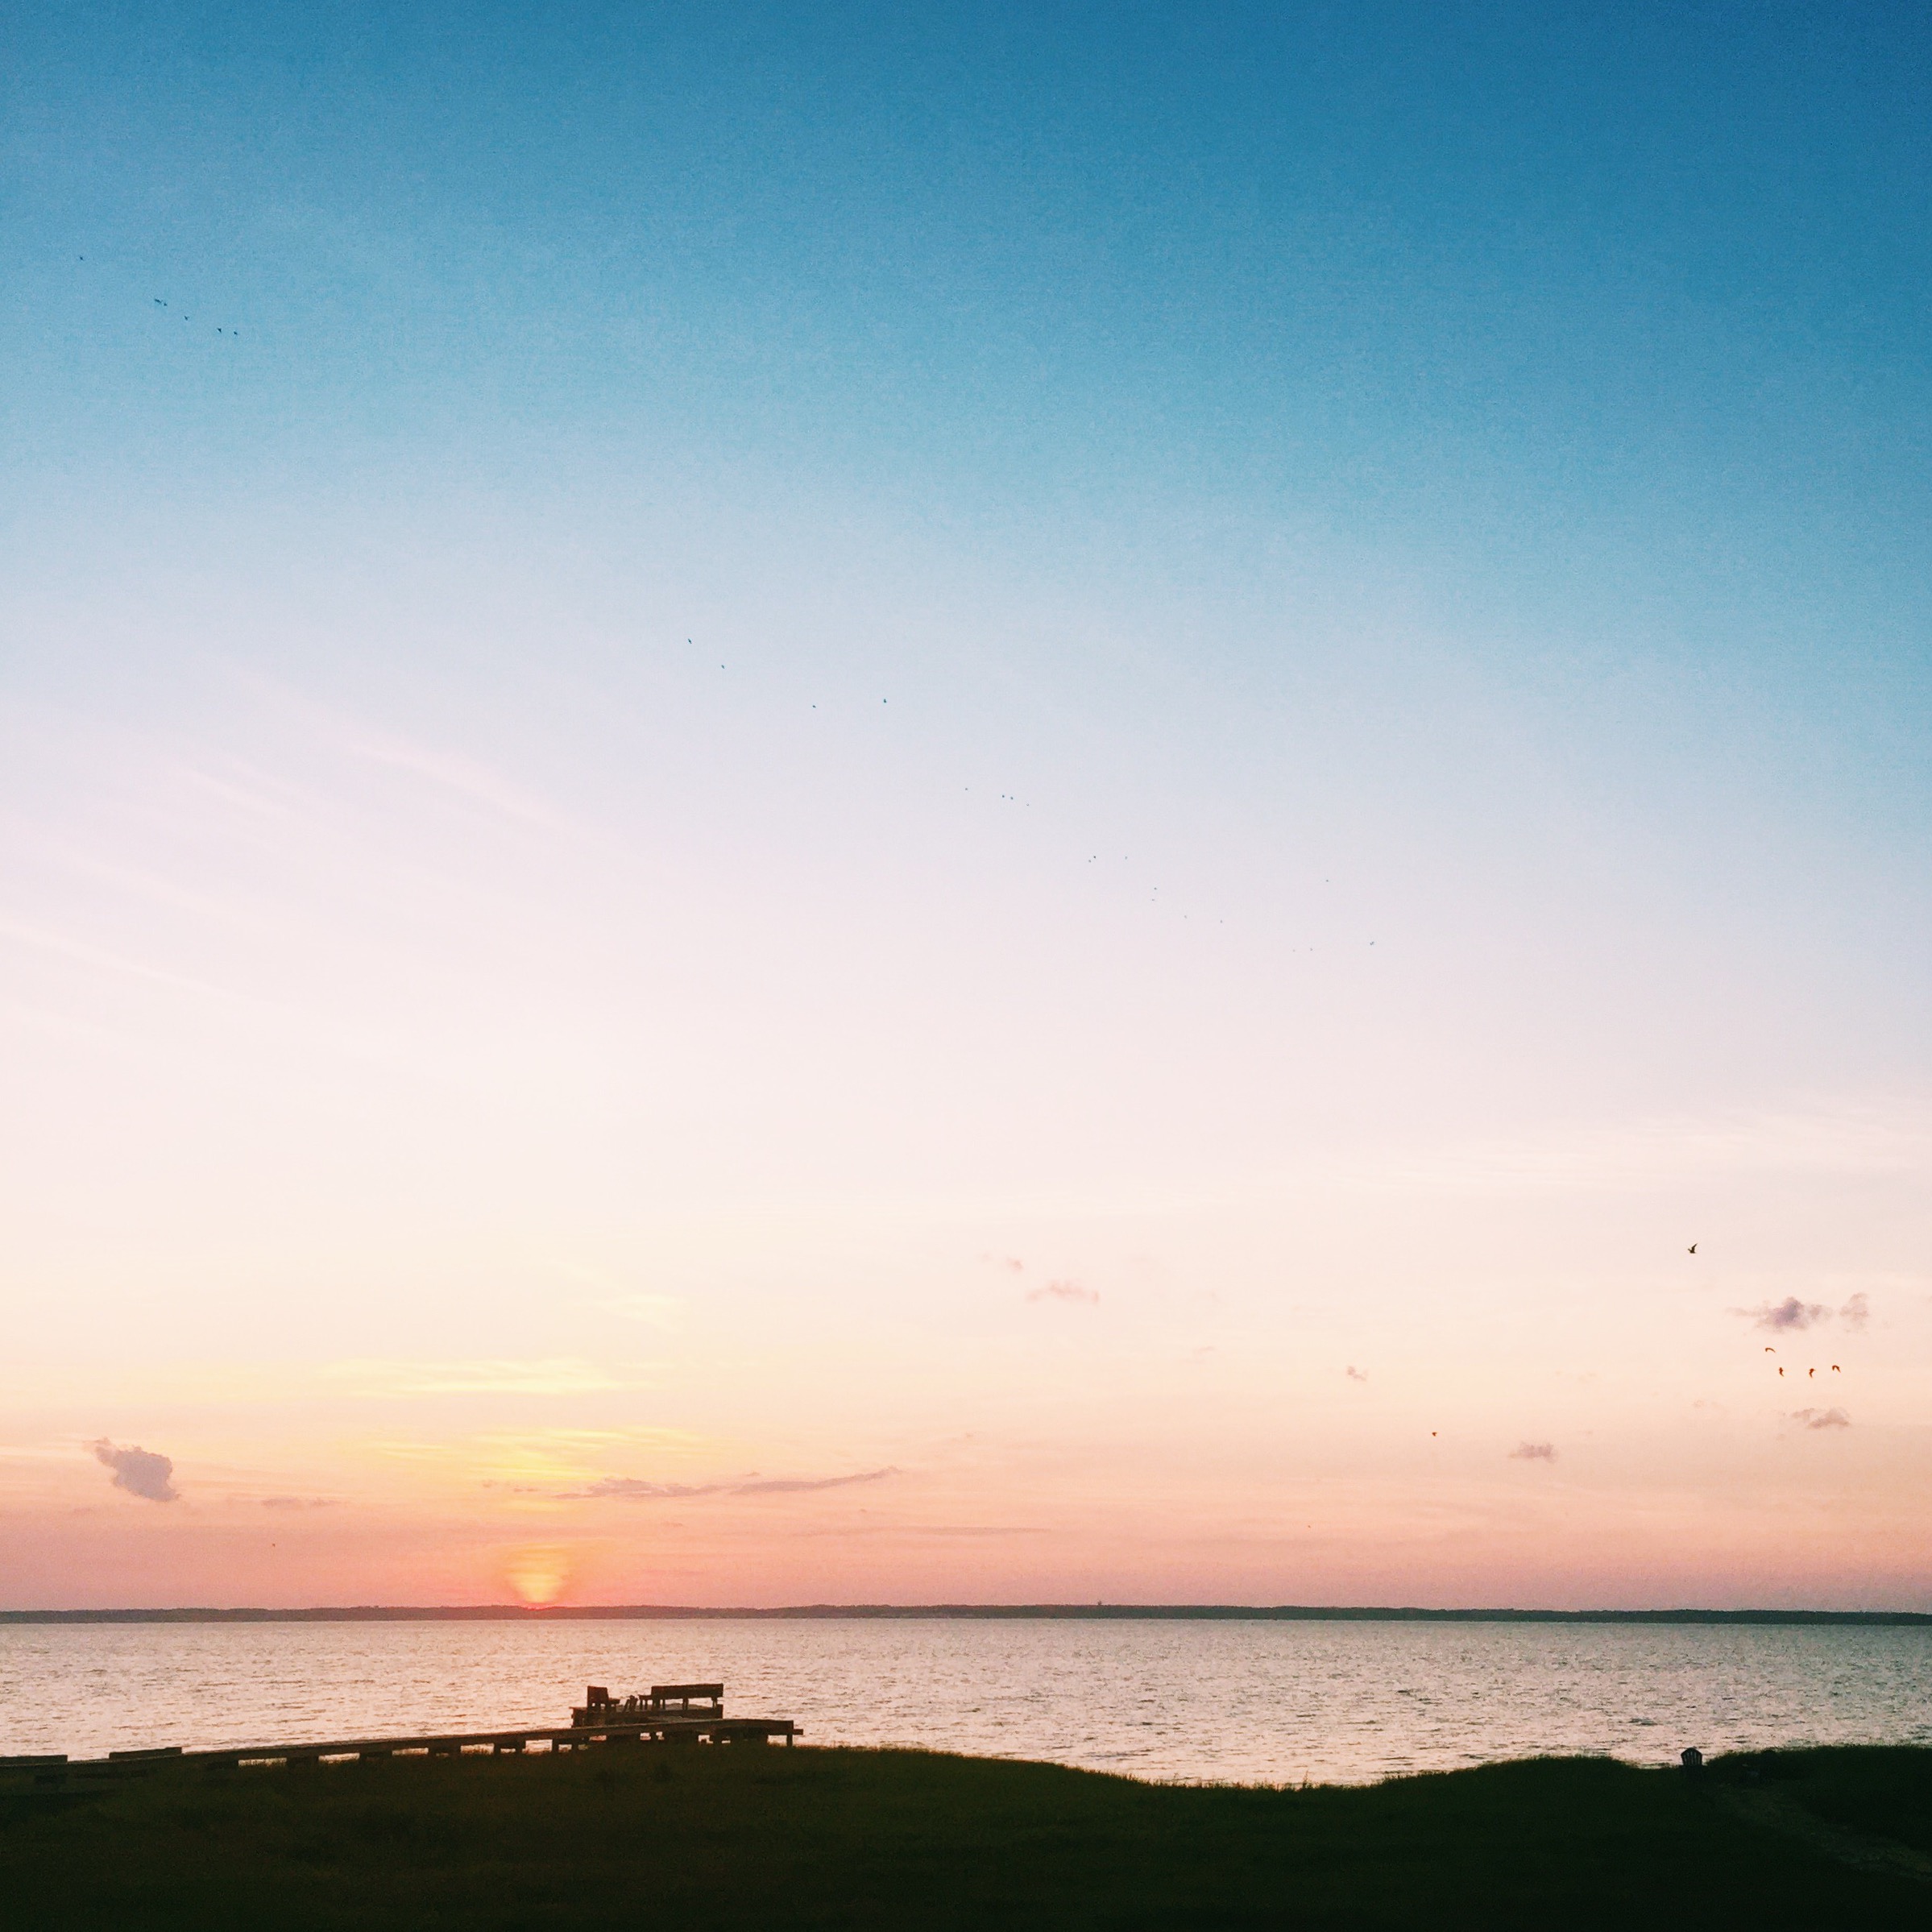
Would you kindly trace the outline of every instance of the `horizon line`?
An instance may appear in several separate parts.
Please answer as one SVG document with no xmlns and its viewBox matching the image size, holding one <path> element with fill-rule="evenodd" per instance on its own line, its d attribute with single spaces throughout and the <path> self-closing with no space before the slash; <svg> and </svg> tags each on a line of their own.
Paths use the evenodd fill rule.
<svg viewBox="0 0 1932 1932">
<path fill-rule="evenodd" d="M 0 1610 L 0 1624 L 549 1620 L 831 1620 L 946 1619 L 1325 1621 L 1932 1625 L 1932 1611 L 1762 1608 L 1544 1609 L 1504 1607 L 1461 1608 L 1395 1606 L 1112 1603 L 810 1604 L 775 1607 L 616 1604 L 348 1605 L 299 1607 L 204 1607 Z"/>
</svg>

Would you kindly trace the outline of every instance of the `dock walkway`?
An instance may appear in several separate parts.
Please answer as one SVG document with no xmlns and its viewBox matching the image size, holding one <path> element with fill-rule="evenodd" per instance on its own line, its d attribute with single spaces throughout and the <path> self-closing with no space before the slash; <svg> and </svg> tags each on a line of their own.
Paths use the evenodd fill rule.
<svg viewBox="0 0 1932 1932">
<path fill-rule="evenodd" d="M 172 1765 L 197 1765 L 214 1769 L 354 1761 L 379 1757 L 514 1755 L 533 1751 L 564 1752 L 628 1743 L 671 1744 L 793 1743 L 802 1729 L 790 1719 L 724 1716 L 722 1685 L 654 1686 L 649 1694 L 616 1701 L 601 1686 L 592 1686 L 567 1727 L 510 1727 L 424 1735 L 369 1737 L 204 1749 L 168 1747 L 111 1752 L 103 1759 L 71 1759 L 64 1752 L 0 1756 L 0 1786 L 23 1782 L 40 1785 L 127 1776 Z"/>
</svg>

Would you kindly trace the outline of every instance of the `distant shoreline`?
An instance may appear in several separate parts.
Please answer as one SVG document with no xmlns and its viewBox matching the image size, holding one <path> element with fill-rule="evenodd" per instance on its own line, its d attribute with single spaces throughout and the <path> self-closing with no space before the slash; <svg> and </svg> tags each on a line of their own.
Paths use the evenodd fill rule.
<svg viewBox="0 0 1932 1932">
<path fill-rule="evenodd" d="M 362 1606 L 287 1609 L 212 1607 L 0 1611 L 0 1625 L 325 1623 L 448 1621 L 789 1620 L 1005 1620 L 1306 1622 L 1868 1627 L 1932 1626 L 1932 1611 L 1754 1609 L 1582 1610 L 1439 1609 L 1403 1607 L 1094 1604 L 813 1605 L 769 1608 L 652 1605 L 571 1606 Z"/>
</svg>

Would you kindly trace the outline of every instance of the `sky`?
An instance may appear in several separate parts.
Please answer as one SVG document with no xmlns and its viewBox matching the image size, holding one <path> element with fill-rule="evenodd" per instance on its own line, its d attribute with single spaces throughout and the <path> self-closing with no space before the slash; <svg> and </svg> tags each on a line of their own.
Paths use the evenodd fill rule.
<svg viewBox="0 0 1932 1932">
<path fill-rule="evenodd" d="M 1908 5 L 124 6 L 54 3 L 0 24 L 0 1607 L 455 1602 L 1199 1602 L 1932 1608 L 1932 21 Z"/>
</svg>

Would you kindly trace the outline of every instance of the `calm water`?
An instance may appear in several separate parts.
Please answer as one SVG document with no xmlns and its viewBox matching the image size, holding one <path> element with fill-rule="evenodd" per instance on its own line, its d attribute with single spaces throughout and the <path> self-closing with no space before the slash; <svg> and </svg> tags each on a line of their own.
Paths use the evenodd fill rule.
<svg viewBox="0 0 1932 1932">
<path fill-rule="evenodd" d="M 896 1744 L 1048 1760 L 1153 1779 L 1352 1781 L 1540 1752 L 1607 1753 L 1638 1761 L 1672 1760 L 1687 1743 L 1713 1750 L 1843 1741 L 1932 1743 L 1932 1630 L 1142 1623 L 818 1622 L 623 1623 L 0 1627 L 0 1752 L 63 1750 L 77 1756 L 153 1743 L 201 1747 L 563 1722 L 591 1681 L 622 1693 L 658 1681 L 723 1679 L 728 1712 L 795 1718 L 814 1743 Z"/>
</svg>

